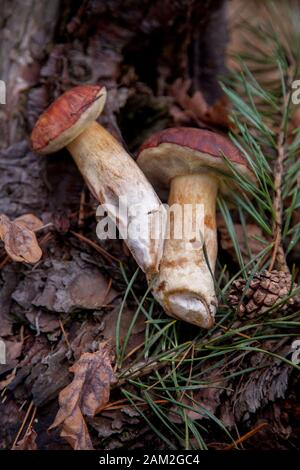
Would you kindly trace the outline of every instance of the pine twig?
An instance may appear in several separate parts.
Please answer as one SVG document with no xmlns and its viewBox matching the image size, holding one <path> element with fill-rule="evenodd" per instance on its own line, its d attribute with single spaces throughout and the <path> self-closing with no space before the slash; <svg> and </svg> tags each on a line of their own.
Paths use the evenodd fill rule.
<svg viewBox="0 0 300 470">
<path fill-rule="evenodd" d="M 282 218 L 283 212 L 282 195 L 282 191 L 284 168 L 284 163 L 286 156 L 286 132 L 285 119 L 286 109 L 288 108 L 291 96 L 290 90 L 285 96 L 283 106 L 283 118 L 280 127 L 277 142 L 277 157 L 274 166 L 273 175 L 274 173 L 274 196 L 273 200 L 274 220 L 273 226 L 274 240 L 274 245 L 269 268 L 270 272 L 274 266 L 280 271 L 290 273 L 289 267 L 288 267 L 282 243 Z M 288 89 L 290 89 L 290 83 L 288 83 Z"/>
<path fill-rule="evenodd" d="M 233 443 L 224 448 L 224 450 L 231 450 L 235 448 L 238 444 L 240 444 L 248 439 L 260 431 L 267 426 L 268 426 L 268 423 L 264 422 L 262 423 L 261 423 L 253 429 L 248 432 L 241 437 Z"/>
</svg>

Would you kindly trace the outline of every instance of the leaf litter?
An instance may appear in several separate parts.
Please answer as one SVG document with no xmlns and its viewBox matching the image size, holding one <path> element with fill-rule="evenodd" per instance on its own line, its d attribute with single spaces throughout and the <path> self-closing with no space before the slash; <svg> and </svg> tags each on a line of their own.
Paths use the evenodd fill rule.
<svg viewBox="0 0 300 470">
<path fill-rule="evenodd" d="M 74 375 L 73 381 L 59 393 L 59 402 L 60 408 L 54 422 L 49 429 L 52 429 L 58 426 L 62 426 L 61 436 L 65 438 L 75 450 L 93 450 L 93 446 L 84 417 L 93 418 L 109 401 L 111 385 L 117 381 L 112 366 L 112 355 L 107 343 L 101 343 L 98 351 L 93 353 L 86 353 L 82 354 L 78 361 L 74 363 L 70 370 Z"/>
</svg>

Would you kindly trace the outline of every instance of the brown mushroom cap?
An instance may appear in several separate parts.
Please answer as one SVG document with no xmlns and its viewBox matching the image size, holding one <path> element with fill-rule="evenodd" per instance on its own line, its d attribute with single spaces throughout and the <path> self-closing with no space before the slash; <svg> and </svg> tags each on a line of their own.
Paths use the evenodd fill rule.
<svg viewBox="0 0 300 470">
<path fill-rule="evenodd" d="M 46 154 L 55 152 L 67 145 L 79 135 L 89 123 L 97 119 L 103 108 L 106 100 L 106 91 L 105 87 L 98 85 L 86 85 L 75 87 L 69 90 L 59 97 L 40 117 L 35 125 L 31 135 L 31 144 L 34 151 L 41 154 Z"/>
<path fill-rule="evenodd" d="M 252 180 L 255 180 L 254 175 L 248 165 L 247 161 L 229 139 L 221 135 L 211 131 L 194 128 L 182 128 L 171 128 L 155 133 L 147 140 L 143 144 L 139 152 L 137 162 L 155 188 L 159 190 L 169 188 L 170 181 L 176 176 L 192 174 L 203 172 L 213 172 L 219 177 L 221 192 L 226 193 L 230 184 L 230 178 L 224 178 L 228 172 L 228 166 L 224 158 L 224 155 L 234 164 L 241 173 Z"/>
</svg>

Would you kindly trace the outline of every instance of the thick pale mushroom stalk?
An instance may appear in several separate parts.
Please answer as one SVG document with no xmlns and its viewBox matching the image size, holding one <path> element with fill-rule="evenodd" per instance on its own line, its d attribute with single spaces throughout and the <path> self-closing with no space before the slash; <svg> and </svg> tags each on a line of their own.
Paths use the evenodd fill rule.
<svg viewBox="0 0 300 470">
<path fill-rule="evenodd" d="M 140 266 L 150 277 L 157 271 L 162 254 L 164 233 L 164 209 L 159 199 L 149 183 L 133 160 L 119 143 L 98 123 L 93 122 L 67 146 L 88 186 L 93 195 L 103 206 L 112 220 L 116 222 L 119 230 L 132 254 Z"/>
<path fill-rule="evenodd" d="M 41 154 L 49 154 L 66 147 L 72 155 L 83 177 L 94 196 L 102 205 L 118 228 L 120 233 L 141 269 L 151 278 L 158 269 L 163 250 L 165 226 L 164 214 L 165 210 L 154 190 L 143 173 L 130 156 L 112 135 L 96 122 L 97 117 L 101 114 L 106 98 L 106 89 L 99 85 L 86 85 L 73 88 L 62 95 L 40 116 L 31 134 L 32 149 Z"/>
<path fill-rule="evenodd" d="M 226 197 L 230 195 L 230 187 L 236 187 L 236 182 L 231 176 L 227 165 L 223 157 L 225 155 L 236 169 L 251 181 L 256 181 L 247 161 L 235 146 L 224 136 L 204 129 L 182 128 L 169 128 L 154 134 L 145 141 L 140 150 L 137 161 L 149 180 L 162 196 L 169 194 L 168 202 L 169 206 L 176 204 L 183 209 L 181 216 L 171 219 L 168 224 L 170 235 L 166 240 L 158 278 L 153 281 L 153 293 L 169 315 L 205 328 L 213 327 L 217 303 L 213 280 L 217 251 L 215 210 L 217 193 Z M 183 219 L 185 227 L 193 226 L 194 233 L 184 232 L 182 237 L 180 230 Z M 196 210 L 200 205 L 200 211 Z"/>
<path fill-rule="evenodd" d="M 208 173 L 178 176 L 171 180 L 168 204 L 170 210 L 163 258 L 161 262 L 160 271 L 153 287 L 153 293 L 169 315 L 208 329 L 213 325 L 217 302 L 215 293 L 213 276 L 217 254 L 216 223 L 216 199 L 218 187 L 217 180 L 214 176 Z"/>
</svg>

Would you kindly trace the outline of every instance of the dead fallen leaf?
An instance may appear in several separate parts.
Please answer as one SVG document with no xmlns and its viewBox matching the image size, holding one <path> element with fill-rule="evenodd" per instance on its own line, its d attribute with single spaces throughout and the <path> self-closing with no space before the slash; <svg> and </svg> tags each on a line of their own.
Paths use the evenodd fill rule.
<svg viewBox="0 0 300 470">
<path fill-rule="evenodd" d="M 177 125 L 184 125 L 192 121 L 199 125 L 200 122 L 228 128 L 232 125 L 229 120 L 229 105 L 226 96 L 223 96 L 215 102 L 212 106 L 208 105 L 202 93 L 198 90 L 191 96 L 188 91 L 191 85 L 191 80 L 184 80 L 179 78 L 170 86 L 170 94 L 174 97 L 175 103 L 171 108 L 170 112 L 174 120 Z"/>
<path fill-rule="evenodd" d="M 0 217 L 0 238 L 4 243 L 4 247 L 7 253 L 12 259 L 13 261 L 20 262 L 24 262 L 32 264 L 36 263 L 41 259 L 42 253 L 41 249 L 38 244 L 35 233 L 27 227 L 27 223 L 33 223 L 32 218 L 26 221 L 16 219 L 15 221 L 11 221 L 8 217 L 3 214 Z M 35 220 L 34 224 L 36 224 Z"/>
<path fill-rule="evenodd" d="M 22 225 L 32 231 L 36 231 L 40 229 L 44 225 L 42 221 L 39 218 L 32 214 L 25 214 L 21 216 L 15 219 L 16 220 L 13 221 L 18 223 L 18 225 Z"/>
<path fill-rule="evenodd" d="M 115 289 L 111 287 L 105 276 L 101 272 L 97 266 L 87 265 L 76 253 L 71 261 L 60 260 L 46 260 L 36 269 L 27 274 L 23 281 L 21 281 L 13 294 L 13 300 L 27 310 L 31 309 L 33 305 L 39 308 L 46 309 L 53 314 L 53 312 L 64 312 L 69 313 L 78 310 L 85 309 L 92 310 L 99 309 L 108 304 L 114 301 L 118 294 Z"/>
<path fill-rule="evenodd" d="M 12 450 L 20 450 L 18 451 L 25 450 L 37 450 L 37 444 L 36 442 L 37 434 L 33 428 L 30 428 L 26 433 L 24 437 L 14 446 Z"/>
<path fill-rule="evenodd" d="M 60 408 L 54 422 L 49 429 L 62 426 L 61 436 L 64 437 L 75 450 L 93 450 L 93 445 L 87 427 L 84 416 L 92 417 L 103 408 L 109 400 L 111 383 L 115 382 L 115 378 L 111 363 L 111 351 L 106 343 L 101 343 L 98 351 L 94 353 L 84 353 L 80 358 L 69 370 L 74 373 L 74 380 L 59 393 L 59 402 Z"/>
</svg>

